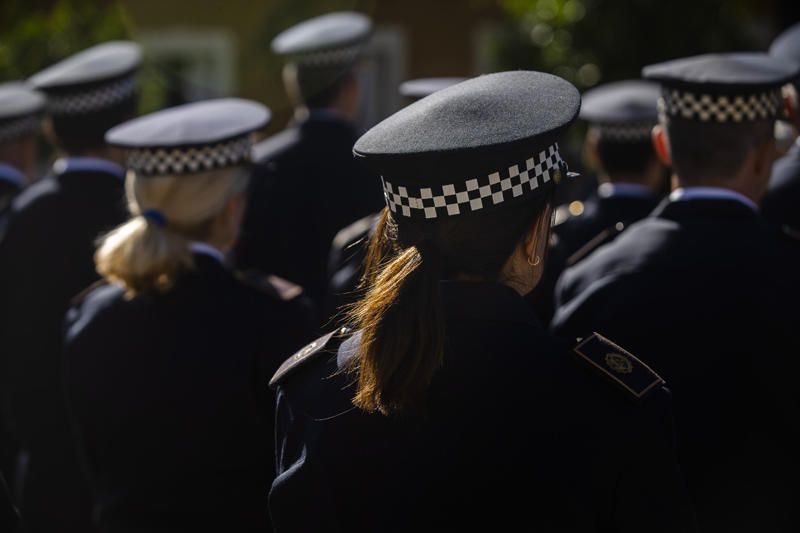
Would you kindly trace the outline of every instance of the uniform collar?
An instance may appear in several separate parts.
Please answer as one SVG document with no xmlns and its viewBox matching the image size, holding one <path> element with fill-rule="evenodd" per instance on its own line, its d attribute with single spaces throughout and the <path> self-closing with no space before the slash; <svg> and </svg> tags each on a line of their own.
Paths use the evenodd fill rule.
<svg viewBox="0 0 800 533">
<path fill-rule="evenodd" d="M 19 170 L 12 166 L 4 163 L 0 163 L 0 180 L 9 182 L 21 188 L 25 186 L 26 178 Z"/>
<path fill-rule="evenodd" d="M 57 159 L 53 165 L 54 172 L 58 175 L 75 172 L 100 172 L 110 174 L 122 180 L 125 178 L 125 168 L 118 164 L 108 160 L 98 158 L 86 157 L 68 157 Z"/>
<path fill-rule="evenodd" d="M 541 329 L 541 325 L 530 307 L 516 291 L 509 287 L 499 283 L 484 282 L 442 281 L 441 286 L 446 316 L 449 319 L 470 319 L 519 322 L 528 326 Z"/>
<path fill-rule="evenodd" d="M 616 183 L 607 182 L 601 184 L 598 188 L 598 197 L 603 198 L 645 198 L 649 199 L 653 197 L 651 190 L 646 186 L 641 184 L 620 182 Z"/>
<path fill-rule="evenodd" d="M 722 200 L 735 201 L 746 206 L 755 212 L 759 211 L 757 204 L 742 194 L 729 189 L 718 187 L 688 187 L 677 189 L 670 194 L 669 199 L 672 202 L 699 200 Z"/>
<path fill-rule="evenodd" d="M 213 258 L 223 266 L 225 263 L 225 255 L 217 248 L 209 244 L 195 241 L 190 243 L 190 249 L 193 253 Z"/>
</svg>

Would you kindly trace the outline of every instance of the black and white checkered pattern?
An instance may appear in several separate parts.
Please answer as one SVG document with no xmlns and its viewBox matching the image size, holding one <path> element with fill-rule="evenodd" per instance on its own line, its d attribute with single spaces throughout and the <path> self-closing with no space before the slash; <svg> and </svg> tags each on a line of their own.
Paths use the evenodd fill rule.
<svg viewBox="0 0 800 533">
<path fill-rule="evenodd" d="M 248 135 L 228 141 L 200 147 L 155 148 L 134 149 L 129 152 L 128 159 L 128 167 L 138 174 L 146 176 L 177 175 L 201 172 L 238 165 L 250 160 L 251 141 Z"/>
<path fill-rule="evenodd" d="M 662 115 L 697 120 L 704 122 L 718 122 L 722 123 L 752 121 L 762 119 L 773 119 L 783 115 L 783 101 L 780 89 L 746 95 L 719 95 L 701 94 L 675 89 L 665 89 L 659 101 L 659 111 Z"/>
<path fill-rule="evenodd" d="M 651 122 L 642 122 L 640 123 L 614 124 L 600 124 L 596 126 L 600 138 L 615 142 L 643 142 L 650 139 L 652 130 L 655 124 Z"/>
<path fill-rule="evenodd" d="M 135 77 L 129 76 L 90 90 L 75 91 L 64 93 L 47 93 L 48 102 L 47 106 L 50 113 L 60 115 L 76 115 L 97 112 L 119 103 L 131 97 L 136 89 Z"/>
<path fill-rule="evenodd" d="M 36 115 L 29 115 L 11 120 L 0 121 L 0 143 L 7 142 L 18 138 L 24 135 L 32 133 L 38 129 L 39 123 L 39 117 Z"/>
<path fill-rule="evenodd" d="M 303 65 L 325 67 L 325 66 L 346 65 L 354 62 L 357 58 L 362 48 L 361 44 L 352 46 L 305 53 L 295 55 L 293 59 L 294 61 Z"/>
<path fill-rule="evenodd" d="M 499 204 L 530 192 L 551 181 L 558 182 L 562 174 L 567 170 L 565 162 L 561 159 L 557 143 L 527 159 L 522 165 L 515 164 L 505 169 L 494 172 L 485 177 L 469 179 L 462 183 L 447 184 L 430 187 L 418 187 L 395 184 L 383 179 L 384 196 L 392 213 L 406 217 L 432 219 L 478 211 L 486 207 Z"/>
</svg>

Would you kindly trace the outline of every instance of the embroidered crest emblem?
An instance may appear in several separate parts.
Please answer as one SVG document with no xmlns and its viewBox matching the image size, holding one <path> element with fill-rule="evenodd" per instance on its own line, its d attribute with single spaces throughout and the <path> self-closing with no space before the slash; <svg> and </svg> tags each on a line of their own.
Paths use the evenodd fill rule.
<svg viewBox="0 0 800 533">
<path fill-rule="evenodd" d="M 633 366 L 630 360 L 625 356 L 621 354 L 612 352 L 605 355 L 605 362 L 609 368 L 620 374 L 630 374 L 633 370 Z"/>
<path fill-rule="evenodd" d="M 296 353 L 293 357 L 296 361 L 302 359 L 308 355 L 315 350 L 317 346 L 317 341 L 311 343 Z"/>
<path fill-rule="evenodd" d="M 584 361 L 637 398 L 642 398 L 664 384 L 664 380 L 643 362 L 626 350 L 608 339 L 596 333 L 580 342 L 572 351 Z"/>
</svg>

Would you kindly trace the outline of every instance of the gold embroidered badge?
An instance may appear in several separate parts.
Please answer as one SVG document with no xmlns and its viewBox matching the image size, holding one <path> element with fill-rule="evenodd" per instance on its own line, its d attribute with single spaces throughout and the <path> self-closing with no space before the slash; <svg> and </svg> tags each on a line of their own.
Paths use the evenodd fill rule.
<svg viewBox="0 0 800 533">
<path fill-rule="evenodd" d="M 605 356 L 605 362 L 609 368 L 620 374 L 630 374 L 633 370 L 633 366 L 630 360 L 624 355 L 616 353 L 607 353 Z"/>
</svg>

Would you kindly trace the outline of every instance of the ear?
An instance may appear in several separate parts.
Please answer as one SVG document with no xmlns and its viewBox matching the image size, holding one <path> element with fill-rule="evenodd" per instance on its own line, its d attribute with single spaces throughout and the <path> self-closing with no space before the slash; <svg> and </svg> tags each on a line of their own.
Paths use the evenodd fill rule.
<svg viewBox="0 0 800 533">
<path fill-rule="evenodd" d="M 595 128 L 589 128 L 585 137 L 583 153 L 584 159 L 588 167 L 596 171 L 602 170 L 601 169 L 600 161 L 597 148 L 599 136 Z"/>
<path fill-rule="evenodd" d="M 51 118 L 46 114 L 41 123 L 41 129 L 42 133 L 45 138 L 51 145 L 56 147 L 60 149 L 60 143 L 58 138 L 55 132 L 55 129 Z"/>
<path fill-rule="evenodd" d="M 753 170 L 756 175 L 767 175 L 771 174 L 772 165 L 779 155 L 774 137 L 772 137 L 763 141 L 753 148 Z"/>
<path fill-rule="evenodd" d="M 667 137 L 663 124 L 657 124 L 653 129 L 651 135 L 652 140 L 655 151 L 659 159 L 665 166 L 670 167 L 672 166 L 671 154 Z"/>
<path fill-rule="evenodd" d="M 548 205 L 539 216 L 537 216 L 535 221 L 524 241 L 524 251 L 527 257 L 540 256 L 543 261 L 549 243 L 549 239 L 551 222 L 552 207 Z"/>
</svg>

